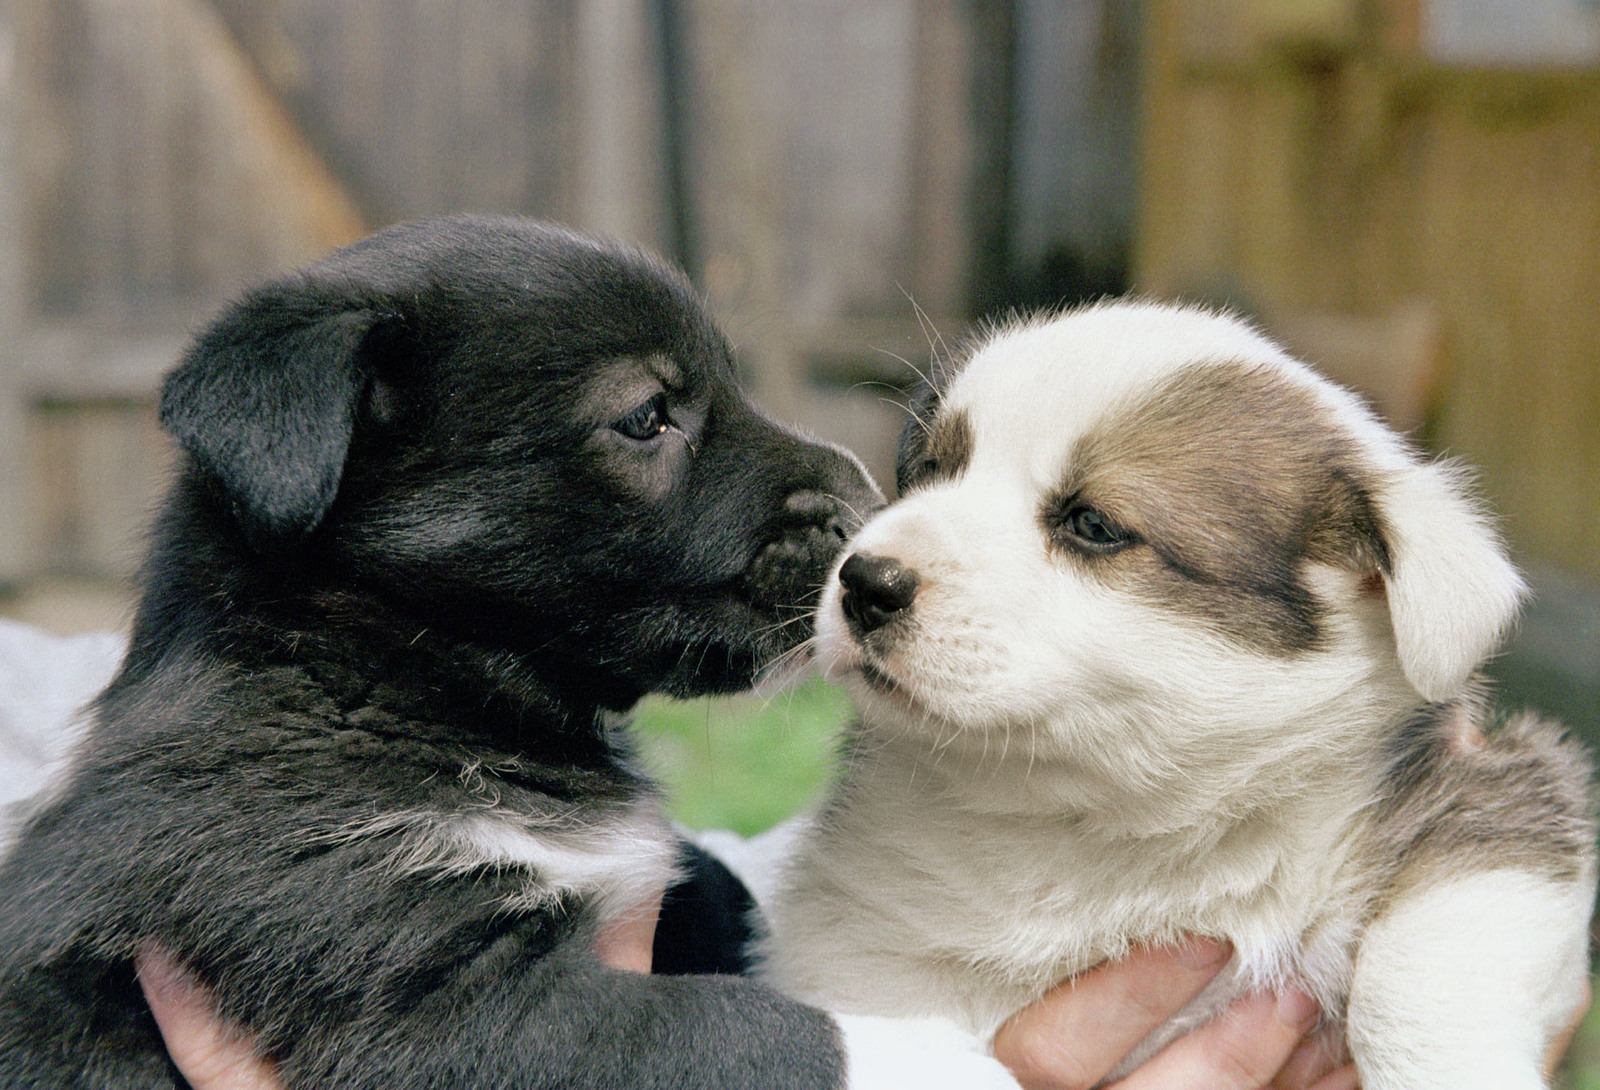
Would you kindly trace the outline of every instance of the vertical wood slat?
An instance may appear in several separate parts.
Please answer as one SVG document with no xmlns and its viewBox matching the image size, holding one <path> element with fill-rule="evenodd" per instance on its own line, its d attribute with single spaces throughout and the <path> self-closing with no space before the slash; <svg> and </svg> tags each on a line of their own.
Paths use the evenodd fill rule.
<svg viewBox="0 0 1600 1090">
<path fill-rule="evenodd" d="M 578 0 L 304 0 L 265 7 L 248 0 L 212 0 L 320 152 L 350 186 L 372 223 L 379 224 L 452 210 L 514 211 L 569 219 L 572 205 L 571 131 L 577 109 Z"/>
<path fill-rule="evenodd" d="M 12 0 L 0 0 L 0 515 L 10 511 L 10 517 L 0 517 L 0 583 L 25 573 L 31 553 L 25 519 L 19 517 L 24 508 L 23 474 L 26 449 L 22 433 L 23 405 L 13 383 L 24 311 L 22 303 L 28 289 L 23 277 L 24 246 L 17 152 L 18 96 L 17 83 L 18 47 Z"/>
<path fill-rule="evenodd" d="M 932 314 L 957 314 L 966 309 L 972 262 L 974 216 L 971 207 L 979 192 L 973 174 L 976 159 L 970 89 L 975 62 L 972 29 L 956 0 L 919 5 L 913 61 L 912 155 L 908 262 L 913 280 L 908 286 L 918 303 Z"/>
<path fill-rule="evenodd" d="M 13 0 L 17 5 L 24 125 L 20 159 L 27 202 L 27 255 L 34 310 L 62 316 L 87 309 L 133 321 L 184 298 L 210 300 L 237 290 L 240 283 L 313 258 L 362 232 L 363 224 L 336 183 L 311 153 L 205 0 Z"/>
<path fill-rule="evenodd" d="M 590 0 L 580 6 L 576 29 L 578 62 L 574 70 L 576 110 L 572 133 L 572 219 L 581 227 L 668 253 L 673 243 L 668 227 L 667 164 L 663 137 L 666 130 L 656 17 L 651 0 Z"/>
<path fill-rule="evenodd" d="M 1600 392 L 1600 76 L 1544 99 L 1454 83 L 1432 89 L 1440 120 L 1426 160 L 1426 199 L 1435 220 L 1422 255 L 1427 275 L 1445 286 L 1455 326 L 1456 379 L 1444 439 L 1481 464 L 1517 535 L 1544 554 L 1590 574 L 1600 574 Z"/>
<path fill-rule="evenodd" d="M 173 461 L 171 450 L 155 421 L 154 403 L 136 402 L 59 407 L 30 413 L 26 423 L 28 462 L 23 479 L 30 492 L 26 528 L 35 561 L 29 574 L 132 578 L 144 550 L 144 528 L 150 523 Z"/>
</svg>

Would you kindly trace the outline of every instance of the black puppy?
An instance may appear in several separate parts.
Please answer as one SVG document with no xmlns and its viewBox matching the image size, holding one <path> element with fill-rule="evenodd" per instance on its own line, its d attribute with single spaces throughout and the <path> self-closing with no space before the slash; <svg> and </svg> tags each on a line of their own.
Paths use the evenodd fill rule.
<svg viewBox="0 0 1600 1090">
<path fill-rule="evenodd" d="M 843 1080 L 844 1048 L 836 1022 L 743 979 L 633 975 L 604 968 L 591 951 L 596 931 L 666 882 L 680 851 L 617 732 L 621 713 L 651 690 L 681 695 L 737 690 L 811 633 L 807 607 L 851 526 L 882 499 L 852 457 L 775 425 L 740 395 L 729 350 L 682 276 L 639 254 L 524 220 L 454 217 L 391 229 L 247 295 L 202 334 L 165 385 L 161 418 L 187 455 L 158 525 L 128 657 L 107 691 L 69 780 L 28 826 L 0 877 L 0 1086 L 167 1087 L 179 1085 L 131 971 L 137 943 L 156 939 L 199 973 L 295 1087 L 825 1087 Z"/>
</svg>

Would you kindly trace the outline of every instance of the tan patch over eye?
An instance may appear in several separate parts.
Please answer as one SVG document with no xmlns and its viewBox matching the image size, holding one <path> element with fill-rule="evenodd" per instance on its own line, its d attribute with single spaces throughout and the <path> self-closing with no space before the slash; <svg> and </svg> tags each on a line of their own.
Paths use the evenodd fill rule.
<svg viewBox="0 0 1600 1090">
<path fill-rule="evenodd" d="M 1127 590 L 1173 611 L 1197 617 L 1245 643 L 1279 654 L 1312 649 L 1321 641 L 1324 605 L 1304 580 L 1306 563 L 1331 564 L 1362 575 L 1387 571 L 1390 562 L 1381 520 L 1360 474 L 1351 441 L 1310 394 L 1269 370 L 1234 361 L 1203 361 L 1169 379 L 1143 399 L 1110 414 L 1076 443 L 1057 496 L 1093 496 L 1099 508 L 1117 514 L 1147 546 L 1113 566 L 1096 568 L 1102 578 L 1117 578 Z"/>
<path fill-rule="evenodd" d="M 907 463 L 902 474 L 901 487 L 906 488 L 924 485 L 960 475 L 971 461 L 974 439 L 969 419 L 964 409 L 938 414 L 927 426 L 921 446 Z"/>
</svg>

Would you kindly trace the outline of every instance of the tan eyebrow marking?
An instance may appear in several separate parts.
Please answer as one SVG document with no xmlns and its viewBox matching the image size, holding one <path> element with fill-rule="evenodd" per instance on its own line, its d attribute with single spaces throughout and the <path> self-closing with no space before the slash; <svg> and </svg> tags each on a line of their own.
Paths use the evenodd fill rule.
<svg viewBox="0 0 1600 1090">
<path fill-rule="evenodd" d="M 1364 575 L 1388 570 L 1390 557 L 1383 527 L 1358 450 L 1314 394 L 1270 370 L 1227 360 L 1201 362 L 1175 375 L 1143 399 L 1112 411 L 1074 445 L 1064 477 L 1042 506 L 1040 518 L 1047 528 L 1056 507 L 1078 501 L 1092 506 L 1137 535 L 1146 546 L 1106 557 L 1089 570 L 1158 606 L 1201 619 L 1243 643 L 1279 655 L 1314 649 L 1323 637 L 1324 606 L 1305 579 L 1305 565 L 1318 562 Z"/>
<path fill-rule="evenodd" d="M 959 476 L 967 467 L 971 459 L 975 441 L 969 418 L 964 408 L 936 414 L 931 421 L 924 425 L 921 441 L 908 463 L 907 484 L 913 486 L 926 484 Z"/>
<path fill-rule="evenodd" d="M 963 408 L 951 412 L 941 413 L 933 422 L 926 453 L 937 463 L 940 476 L 954 476 L 964 471 L 970 462 L 975 442 L 969 416 Z"/>
</svg>

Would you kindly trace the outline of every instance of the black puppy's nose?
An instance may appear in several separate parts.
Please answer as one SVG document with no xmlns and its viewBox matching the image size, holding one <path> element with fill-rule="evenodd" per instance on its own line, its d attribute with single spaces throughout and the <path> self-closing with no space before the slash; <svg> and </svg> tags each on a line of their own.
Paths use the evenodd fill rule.
<svg viewBox="0 0 1600 1090">
<path fill-rule="evenodd" d="M 851 529 L 859 527 L 859 523 L 852 527 L 848 523 L 852 513 L 838 498 L 825 492 L 805 490 L 791 494 L 784 503 L 784 515 L 792 534 L 818 529 L 838 546 L 846 540 Z"/>
<path fill-rule="evenodd" d="M 911 605 L 920 584 L 920 578 L 915 570 L 905 567 L 897 559 L 858 552 L 847 558 L 840 570 L 839 576 L 844 592 L 841 605 L 847 619 L 858 636 L 879 629 Z"/>
<path fill-rule="evenodd" d="M 855 509 L 833 495 L 821 491 L 803 490 L 788 495 L 774 524 L 767 530 L 773 537 L 752 560 L 746 576 L 751 599 L 758 604 L 801 608 L 814 602 L 835 559 L 844 548 L 849 532 L 860 525 Z"/>
</svg>

